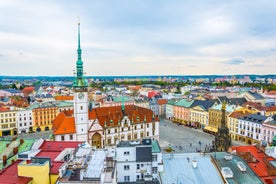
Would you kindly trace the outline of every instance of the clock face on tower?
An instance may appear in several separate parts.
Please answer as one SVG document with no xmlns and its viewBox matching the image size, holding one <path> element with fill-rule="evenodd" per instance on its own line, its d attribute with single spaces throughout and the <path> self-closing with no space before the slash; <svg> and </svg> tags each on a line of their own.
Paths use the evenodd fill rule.
<svg viewBox="0 0 276 184">
<path fill-rule="evenodd" d="M 84 93 L 79 93 L 78 96 L 79 99 L 83 99 L 84 97 Z"/>
</svg>

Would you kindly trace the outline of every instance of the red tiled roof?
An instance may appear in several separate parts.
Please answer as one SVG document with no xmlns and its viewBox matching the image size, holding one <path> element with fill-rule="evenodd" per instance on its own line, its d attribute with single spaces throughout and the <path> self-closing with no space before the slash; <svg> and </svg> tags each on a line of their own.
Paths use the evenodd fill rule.
<svg viewBox="0 0 276 184">
<path fill-rule="evenodd" d="M 270 111 L 276 111 L 276 106 L 272 106 L 270 107 L 266 107 L 265 111 L 269 112 Z"/>
<path fill-rule="evenodd" d="M 30 177 L 24 177 L 18 176 L 18 164 L 22 161 L 16 161 L 6 168 L 1 172 L 0 173 L 0 183 L 11 184 L 15 183 L 18 184 L 27 184 L 31 182 L 32 180 L 32 178 Z"/>
<path fill-rule="evenodd" d="M 118 126 L 118 122 L 122 120 L 123 117 L 122 108 L 121 106 L 114 106 L 110 107 L 106 107 L 96 108 L 91 111 L 89 111 L 89 119 L 98 119 L 101 126 L 104 127 L 104 126 L 106 122 L 106 126 Z M 152 122 L 153 114 L 153 112 L 149 109 L 144 108 L 132 105 L 129 105 L 125 106 L 125 115 L 134 123 L 139 123 L 143 121 L 146 121 L 147 123 Z M 158 117 L 154 117 L 154 121 L 158 121 Z"/>
<path fill-rule="evenodd" d="M 52 161 L 56 159 L 56 157 L 61 153 L 58 151 L 53 150 L 51 151 L 41 151 L 35 156 L 38 157 L 47 157 L 51 158 Z"/>
<path fill-rule="evenodd" d="M 121 122 L 122 119 L 124 115 L 123 116 L 122 107 L 120 106 L 114 106 L 110 107 L 107 107 L 95 108 L 88 112 L 89 120 L 91 120 L 98 119 L 101 126 L 104 127 L 104 125 L 113 127 L 114 126 L 118 126 L 118 122 Z M 70 111 L 63 111 L 54 119 L 52 128 L 53 130 L 54 135 L 67 134 L 76 132 L 75 127 L 75 120 L 73 116 L 73 112 L 72 110 Z M 125 106 L 125 115 L 134 123 L 139 123 L 143 121 L 145 121 L 148 123 L 153 121 L 153 114 L 152 110 L 132 105 L 129 105 Z M 159 121 L 158 117 L 154 117 L 154 121 Z"/>
<path fill-rule="evenodd" d="M 247 161 L 247 163 L 252 170 L 260 177 L 263 181 L 267 179 L 276 179 L 276 176 L 273 176 L 269 175 L 268 168 L 264 160 L 265 159 L 269 161 L 275 160 L 274 158 L 267 155 L 263 151 L 259 149 L 255 146 L 232 146 L 231 149 L 236 151 L 238 155 L 242 155 L 246 153 L 247 153 L 251 154 L 254 158 L 250 161 Z M 252 160 L 256 159 L 256 161 L 252 161 Z"/>
<path fill-rule="evenodd" d="M 73 111 L 71 110 L 69 111 L 63 111 L 58 114 L 57 117 L 53 120 L 52 125 L 52 129 L 54 134 L 56 135 L 65 134 L 76 133 L 75 126 L 75 121 L 73 115 Z"/>
<path fill-rule="evenodd" d="M 59 174 L 59 169 L 64 162 L 60 161 L 54 161 L 53 163 L 52 161 L 52 166 L 50 170 L 50 174 Z"/>
<path fill-rule="evenodd" d="M 272 91 L 270 91 L 265 94 L 269 95 L 276 95 L 276 90 Z"/>
<path fill-rule="evenodd" d="M 244 106 L 256 107 L 254 108 L 258 107 L 262 107 L 261 103 L 257 102 L 253 102 L 247 101 L 249 102 L 245 102 L 242 106 L 246 107 Z"/>
<path fill-rule="evenodd" d="M 167 99 L 159 99 L 158 102 L 159 105 L 162 105 L 167 103 Z"/>
<path fill-rule="evenodd" d="M 4 108 L 0 107 L 0 112 L 5 112 L 10 110 L 8 108 Z"/>
<path fill-rule="evenodd" d="M 53 151 L 60 152 L 64 150 L 66 148 L 77 148 L 79 144 L 83 143 L 82 142 L 72 141 L 44 141 L 42 145 L 41 145 L 39 149 L 41 149 L 43 151 Z"/>
<path fill-rule="evenodd" d="M 148 94 L 148 98 L 151 98 L 158 94 L 158 92 L 154 91 L 149 91 Z"/>
<path fill-rule="evenodd" d="M 31 86 L 30 87 L 26 87 L 21 91 L 31 91 L 35 90 L 35 88 Z"/>
<path fill-rule="evenodd" d="M 240 118 L 241 117 L 250 115 L 250 113 L 248 112 L 244 112 L 244 113 L 241 111 L 236 111 L 232 112 L 229 116 L 229 117 L 234 118 Z"/>
</svg>

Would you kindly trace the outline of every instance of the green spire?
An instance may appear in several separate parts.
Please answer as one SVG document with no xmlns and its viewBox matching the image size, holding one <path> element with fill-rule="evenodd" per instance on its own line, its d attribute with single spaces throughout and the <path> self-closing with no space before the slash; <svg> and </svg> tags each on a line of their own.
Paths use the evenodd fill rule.
<svg viewBox="0 0 276 184">
<path fill-rule="evenodd" d="M 80 44 L 80 19 L 78 22 L 78 47 L 77 51 L 78 57 L 76 64 L 76 78 L 74 82 L 74 87 L 86 87 L 87 85 L 87 83 L 83 76 L 83 62 L 81 58 L 81 54 L 82 52 Z"/>
<path fill-rule="evenodd" d="M 78 47 L 77 51 L 78 55 L 78 62 L 81 62 L 82 64 L 81 56 L 81 52 L 80 39 L 80 21 L 79 19 L 78 26 Z"/>
<path fill-rule="evenodd" d="M 122 94 L 122 109 L 123 115 L 125 110 L 124 100 L 124 96 Z"/>
</svg>

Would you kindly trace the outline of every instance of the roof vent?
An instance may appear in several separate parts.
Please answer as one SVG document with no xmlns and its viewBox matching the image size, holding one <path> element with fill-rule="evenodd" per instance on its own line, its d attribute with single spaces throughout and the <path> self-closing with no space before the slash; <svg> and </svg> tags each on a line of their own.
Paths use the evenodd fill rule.
<svg viewBox="0 0 276 184">
<path fill-rule="evenodd" d="M 233 178 L 233 174 L 232 170 L 228 167 L 222 167 L 221 170 L 221 172 L 224 178 Z"/>
<path fill-rule="evenodd" d="M 237 166 L 240 170 L 244 172 L 245 170 L 246 172 L 246 167 L 240 160 L 238 163 L 237 161 Z"/>
<path fill-rule="evenodd" d="M 232 160 L 233 156 L 229 154 L 227 154 L 224 156 L 225 160 Z"/>
<path fill-rule="evenodd" d="M 197 168 L 198 166 L 197 161 L 196 160 L 192 160 L 192 164 L 193 168 Z"/>
</svg>

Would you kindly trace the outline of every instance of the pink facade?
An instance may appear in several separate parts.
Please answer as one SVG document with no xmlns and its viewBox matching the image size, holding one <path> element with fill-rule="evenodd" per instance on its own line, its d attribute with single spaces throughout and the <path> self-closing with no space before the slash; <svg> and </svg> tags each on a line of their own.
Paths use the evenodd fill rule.
<svg viewBox="0 0 276 184">
<path fill-rule="evenodd" d="M 274 124 L 272 124 L 269 122 L 265 123 L 263 123 L 262 128 L 262 138 L 261 136 L 262 141 L 264 141 L 270 144 L 271 142 L 272 144 L 272 140 L 274 136 L 276 133 L 276 125 Z"/>
<path fill-rule="evenodd" d="M 191 109 L 180 106 L 173 106 L 173 112 L 175 119 L 181 120 L 186 122 L 189 121 L 190 121 L 190 110 Z"/>
</svg>

